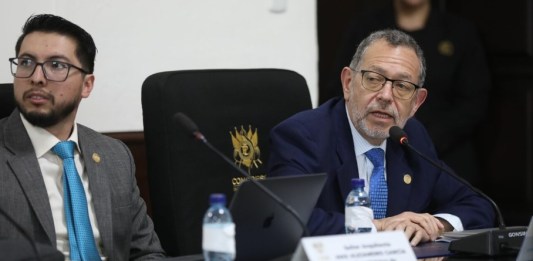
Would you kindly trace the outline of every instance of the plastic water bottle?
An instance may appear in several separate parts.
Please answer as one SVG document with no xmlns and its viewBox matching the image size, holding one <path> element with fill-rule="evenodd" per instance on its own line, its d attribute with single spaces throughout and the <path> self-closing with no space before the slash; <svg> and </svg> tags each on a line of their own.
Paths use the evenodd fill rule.
<svg viewBox="0 0 533 261">
<path fill-rule="evenodd" d="M 370 207 L 371 203 L 368 194 L 364 191 L 365 184 L 363 179 L 357 179 L 355 178 L 351 180 L 352 190 L 348 195 L 346 200 L 345 209 L 345 226 L 347 234 L 356 233 L 362 233 L 371 232 L 375 228 L 372 222 L 373 216 L 373 212 Z"/>
<path fill-rule="evenodd" d="M 224 194 L 211 194 L 209 199 L 210 205 L 203 219 L 203 229 L 202 244 L 204 259 L 206 261 L 231 261 L 235 259 L 236 250 L 235 249 L 235 224 L 233 223 L 231 215 L 229 211 L 226 207 L 226 198 Z"/>
</svg>

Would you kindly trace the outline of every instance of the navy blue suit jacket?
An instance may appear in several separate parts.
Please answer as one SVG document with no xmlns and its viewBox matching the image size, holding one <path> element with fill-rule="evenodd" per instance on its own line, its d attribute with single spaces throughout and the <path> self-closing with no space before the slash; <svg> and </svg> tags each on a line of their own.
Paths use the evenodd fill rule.
<svg viewBox="0 0 533 261">
<path fill-rule="evenodd" d="M 358 177 L 358 169 L 355 157 L 354 145 L 343 98 L 334 98 L 316 109 L 302 112 L 295 115 L 276 126 L 271 132 L 269 176 L 281 176 L 328 172 L 328 178 L 308 224 L 311 234 L 318 235 L 344 233 L 344 201 L 350 190 L 351 179 Z M 495 214 L 491 204 L 448 174 L 436 168 L 415 154 L 393 141 L 388 140 L 386 152 L 388 193 L 387 216 L 393 216 L 406 211 L 421 213 L 448 213 L 459 217 L 465 229 L 493 227 Z M 422 153 L 447 166 L 438 159 L 433 144 L 424 127 L 415 119 L 411 118 L 404 128 L 409 138 L 409 142 Z M 413 179 L 409 185 L 404 182 L 404 177 L 407 173 Z"/>
</svg>

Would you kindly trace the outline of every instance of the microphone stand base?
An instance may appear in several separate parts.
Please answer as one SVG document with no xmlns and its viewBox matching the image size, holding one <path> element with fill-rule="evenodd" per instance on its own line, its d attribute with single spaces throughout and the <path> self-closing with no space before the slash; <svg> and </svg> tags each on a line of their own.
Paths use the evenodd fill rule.
<svg viewBox="0 0 533 261">
<path fill-rule="evenodd" d="M 492 256 L 508 254 L 517 254 L 526 235 L 527 227 L 519 227 L 510 227 L 503 229 L 495 228 L 482 232 L 457 239 L 450 242 L 449 251 L 455 253 L 463 253 L 483 255 Z"/>
</svg>

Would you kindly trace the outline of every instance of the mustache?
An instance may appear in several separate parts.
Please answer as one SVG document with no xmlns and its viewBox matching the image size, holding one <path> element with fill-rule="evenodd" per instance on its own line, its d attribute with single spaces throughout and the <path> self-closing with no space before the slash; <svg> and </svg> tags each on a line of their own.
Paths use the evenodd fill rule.
<svg viewBox="0 0 533 261">
<path fill-rule="evenodd" d="M 395 123 L 397 123 L 399 119 L 399 114 L 397 110 L 392 106 L 388 102 L 387 104 L 376 102 L 370 103 L 366 111 L 366 116 L 372 112 L 378 110 L 386 113 L 390 115 L 394 118 Z"/>
<path fill-rule="evenodd" d="M 54 101 L 54 96 L 51 94 L 46 92 L 41 89 L 37 88 L 33 88 L 29 90 L 28 90 L 23 93 L 23 98 L 26 98 L 32 95 L 36 95 L 36 94 L 44 97 L 49 100 Z"/>
</svg>

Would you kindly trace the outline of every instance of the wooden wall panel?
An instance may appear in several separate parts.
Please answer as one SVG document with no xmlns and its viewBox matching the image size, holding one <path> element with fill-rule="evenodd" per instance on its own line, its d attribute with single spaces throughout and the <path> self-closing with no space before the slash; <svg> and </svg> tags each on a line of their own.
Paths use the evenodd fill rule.
<svg viewBox="0 0 533 261">
<path fill-rule="evenodd" d="M 123 132 L 121 133 L 105 133 L 105 135 L 118 139 L 124 142 L 129 148 L 132 153 L 136 166 L 136 177 L 140 192 L 141 196 L 145 201 L 147 206 L 147 210 L 150 216 L 151 214 L 151 203 L 150 199 L 148 178 L 146 158 L 146 152 L 144 140 L 144 132 Z"/>
</svg>

